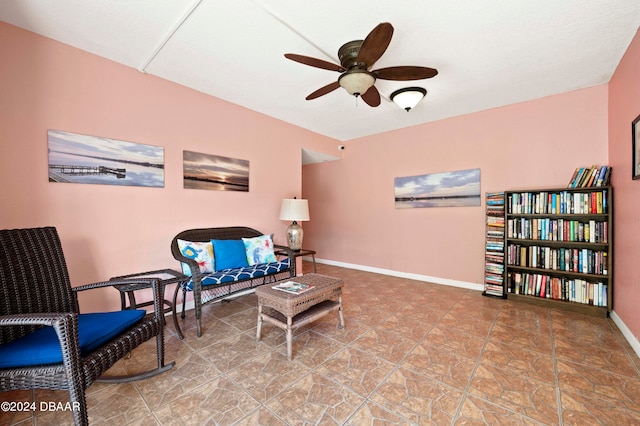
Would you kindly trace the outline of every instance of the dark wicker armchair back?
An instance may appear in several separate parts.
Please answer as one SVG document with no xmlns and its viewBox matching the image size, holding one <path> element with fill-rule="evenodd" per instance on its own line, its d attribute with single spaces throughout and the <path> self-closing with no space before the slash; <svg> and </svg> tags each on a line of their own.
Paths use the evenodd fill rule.
<svg viewBox="0 0 640 426">
<path fill-rule="evenodd" d="M 177 244 L 178 239 L 195 242 L 207 242 L 213 239 L 236 239 L 257 237 L 264 234 L 252 228 L 237 226 L 229 227 L 207 228 L 186 230 L 181 232 L 173 238 L 171 245 L 171 250 L 174 258 L 179 259 L 181 254 Z"/>
<path fill-rule="evenodd" d="M 76 301 L 71 288 L 70 281 L 59 237 L 54 226 L 44 228 L 0 230 L 0 315 L 7 315 L 29 313 L 76 312 Z M 17 326 L 13 327 L 0 327 L 0 344 L 8 342 L 40 328 L 39 326 Z"/>
</svg>

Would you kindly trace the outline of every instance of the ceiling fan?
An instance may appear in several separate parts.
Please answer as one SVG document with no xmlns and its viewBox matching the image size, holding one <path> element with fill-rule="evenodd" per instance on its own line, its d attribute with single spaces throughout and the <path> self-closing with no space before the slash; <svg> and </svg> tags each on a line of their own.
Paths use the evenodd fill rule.
<svg viewBox="0 0 640 426">
<path fill-rule="evenodd" d="M 377 107 L 380 103 L 380 94 L 374 85 L 376 79 L 404 81 L 432 78 L 438 74 L 437 70 L 432 68 L 416 66 L 398 66 L 369 70 L 384 53 L 390 44 L 394 29 L 390 23 L 380 23 L 368 34 L 364 40 L 357 40 L 346 43 L 338 50 L 338 56 L 341 65 L 315 58 L 301 55 L 288 53 L 283 56 L 289 59 L 307 65 L 341 73 L 338 80 L 315 91 L 307 96 L 305 100 L 311 100 L 329 93 L 340 87 L 345 88 L 349 94 L 361 97 L 370 107 Z"/>
</svg>

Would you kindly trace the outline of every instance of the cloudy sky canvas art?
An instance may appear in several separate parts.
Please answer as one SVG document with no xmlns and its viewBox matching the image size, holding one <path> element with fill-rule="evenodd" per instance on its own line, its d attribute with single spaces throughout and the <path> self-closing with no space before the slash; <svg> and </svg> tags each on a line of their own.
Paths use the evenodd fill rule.
<svg viewBox="0 0 640 426">
<path fill-rule="evenodd" d="M 456 171 L 395 178 L 395 208 L 438 207 L 480 206 L 480 169 L 469 169 Z"/>
</svg>

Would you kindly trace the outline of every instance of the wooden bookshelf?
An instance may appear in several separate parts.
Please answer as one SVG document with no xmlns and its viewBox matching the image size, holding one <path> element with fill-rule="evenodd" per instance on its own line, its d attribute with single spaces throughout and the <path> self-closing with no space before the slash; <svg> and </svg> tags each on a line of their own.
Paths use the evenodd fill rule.
<svg viewBox="0 0 640 426">
<path fill-rule="evenodd" d="M 506 296 L 504 289 L 504 259 L 505 253 L 504 249 L 505 211 L 505 192 L 487 192 L 485 197 L 486 207 L 485 255 L 484 286 L 483 295 L 505 298 Z"/>
<path fill-rule="evenodd" d="M 612 309 L 613 292 L 613 190 L 609 186 L 554 189 L 505 191 L 505 290 L 508 298 L 521 301 L 606 317 Z"/>
</svg>

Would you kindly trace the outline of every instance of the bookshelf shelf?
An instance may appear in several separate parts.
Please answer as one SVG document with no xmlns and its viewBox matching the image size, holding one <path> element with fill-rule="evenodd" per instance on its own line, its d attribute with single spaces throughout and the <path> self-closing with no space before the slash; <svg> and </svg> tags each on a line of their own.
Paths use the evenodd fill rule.
<svg viewBox="0 0 640 426">
<path fill-rule="evenodd" d="M 539 245 L 541 244 L 545 246 L 556 247 L 560 247 L 583 248 L 587 247 L 596 248 L 606 248 L 610 245 L 607 243 L 594 243 L 574 241 L 563 241 L 545 240 L 523 239 L 517 239 L 518 243 L 524 245 Z"/>
<path fill-rule="evenodd" d="M 608 187 L 592 187 L 505 191 L 505 288 L 506 298 L 600 316 L 607 316 L 612 308 L 613 280 L 612 274 L 613 204 L 613 189 Z"/>
<path fill-rule="evenodd" d="M 508 265 L 509 271 L 515 271 L 526 272 L 534 274 L 548 274 L 546 273 L 560 274 L 569 277 L 589 279 L 598 280 L 603 278 L 603 275 L 599 274 L 594 274 L 578 272 L 571 271 L 557 270 L 551 270 L 544 268 L 540 268 L 526 267 L 514 265 Z M 605 279 L 608 276 L 604 276 Z"/>
<path fill-rule="evenodd" d="M 486 192 L 486 211 L 485 252 L 484 289 L 483 295 L 495 297 L 506 298 L 504 290 L 504 260 L 505 252 L 504 248 L 505 212 L 505 203 L 504 192 Z"/>
</svg>

